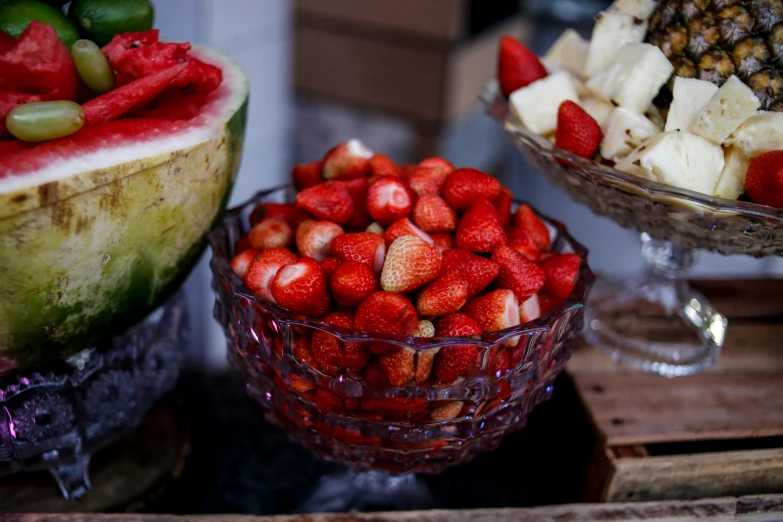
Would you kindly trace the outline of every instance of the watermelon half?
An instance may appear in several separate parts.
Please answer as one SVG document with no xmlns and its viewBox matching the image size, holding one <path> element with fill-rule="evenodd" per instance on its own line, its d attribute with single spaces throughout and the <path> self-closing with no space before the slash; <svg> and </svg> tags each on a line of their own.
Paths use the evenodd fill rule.
<svg viewBox="0 0 783 522">
<path fill-rule="evenodd" d="M 239 165 L 245 129 L 248 95 L 247 79 L 238 65 L 217 51 L 194 47 L 190 55 L 222 69 L 223 80 L 218 89 L 198 99 L 197 106 L 175 106 L 176 111 L 189 113 L 187 120 L 142 115 L 82 129 L 72 136 L 32 146 L 16 141 L 0 141 L 0 371 L 53 361 L 83 348 L 142 319 L 181 283 L 204 249 L 204 236 L 225 208 Z"/>
</svg>

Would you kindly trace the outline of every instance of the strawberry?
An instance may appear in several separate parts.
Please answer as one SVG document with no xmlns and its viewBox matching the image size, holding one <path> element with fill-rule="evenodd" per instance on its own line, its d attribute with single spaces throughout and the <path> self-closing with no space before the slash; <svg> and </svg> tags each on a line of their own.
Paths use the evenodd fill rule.
<svg viewBox="0 0 783 522">
<path fill-rule="evenodd" d="M 469 344 L 465 345 L 454 345 L 441 348 L 436 357 L 433 370 L 435 380 L 440 384 L 449 384 L 453 382 L 475 364 L 478 348 L 474 345 Z M 473 319 L 463 314 L 456 313 L 442 316 L 435 325 L 435 337 L 463 337 L 483 334 L 483 328 Z"/>
<path fill-rule="evenodd" d="M 277 304 L 294 312 L 313 317 L 320 317 L 327 313 L 330 305 L 330 298 L 328 288 L 328 284 L 325 273 L 317 261 L 308 257 L 303 257 L 294 263 L 287 265 L 280 269 L 272 281 L 271 290 Z"/>
<path fill-rule="evenodd" d="M 338 179 L 346 179 L 364 177 L 370 170 L 370 159 L 374 153 L 358 140 L 354 139 L 340 144 L 328 151 L 323 160 L 323 178 L 327 180 Z"/>
<path fill-rule="evenodd" d="M 352 217 L 353 209 L 352 198 L 344 183 L 332 181 L 327 181 L 306 189 L 297 194 L 295 201 L 297 207 L 308 212 L 317 218 L 332 221 L 339 224 L 345 223 Z"/>
<path fill-rule="evenodd" d="M 359 373 L 369 361 L 370 354 L 359 343 L 353 342 L 345 343 L 338 338 L 326 332 L 316 330 L 313 334 L 311 353 L 313 357 L 326 373 L 335 373 L 340 368 Z M 333 312 L 323 318 L 324 322 L 350 330 L 353 326 L 353 316 L 345 312 Z"/>
<path fill-rule="evenodd" d="M 418 324 L 417 329 L 414 333 L 414 337 L 423 338 L 430 338 L 434 337 L 435 333 L 435 329 L 433 323 L 427 320 L 419 320 Z"/>
<path fill-rule="evenodd" d="M 245 233 L 237 241 L 234 246 L 234 250 L 236 254 L 243 252 L 243 251 L 252 249 L 252 246 L 250 245 L 249 234 Z"/>
<path fill-rule="evenodd" d="M 548 227 L 540 219 L 535 213 L 530 206 L 523 204 L 517 208 L 514 217 L 514 226 L 522 229 L 528 232 L 531 237 L 540 250 L 548 250 L 550 245 L 550 235 Z"/>
<path fill-rule="evenodd" d="M 541 261 L 540 266 L 545 274 L 546 281 L 543 286 L 543 292 L 550 296 L 563 300 L 570 295 L 575 285 L 581 263 L 581 259 L 578 255 L 571 253 L 566 254 L 555 255 Z"/>
<path fill-rule="evenodd" d="M 520 304 L 520 323 L 523 324 L 535 320 L 541 316 L 542 312 L 539 299 L 539 295 L 535 294 Z"/>
<path fill-rule="evenodd" d="M 496 210 L 500 224 L 504 229 L 510 225 L 512 216 L 513 193 L 507 188 L 502 186 L 500 194 L 493 200 L 493 204 Z"/>
<path fill-rule="evenodd" d="M 599 123 L 576 103 L 567 99 L 559 106 L 555 139 L 555 144 L 564 149 L 585 158 L 593 158 L 602 140 L 602 133 Z M 560 163 L 569 164 L 565 161 Z"/>
<path fill-rule="evenodd" d="M 448 177 L 450 172 L 438 167 L 419 167 L 408 175 L 407 181 L 411 189 L 419 196 L 426 194 L 439 195 L 445 182 Z"/>
<path fill-rule="evenodd" d="M 352 261 L 356 261 L 365 264 L 373 270 L 375 274 L 380 274 L 382 269 L 386 253 L 386 244 L 381 236 L 368 232 L 356 232 L 341 235 L 335 238 L 331 244 L 331 248 L 333 255 L 343 262 Z"/>
<path fill-rule="evenodd" d="M 783 149 L 764 153 L 751 161 L 747 172 L 745 184 L 745 191 L 753 202 L 760 204 L 783 209 Z"/>
<path fill-rule="evenodd" d="M 356 374 L 362 371 L 370 360 L 371 354 L 365 347 L 365 343 L 353 342 L 346 343 L 343 352 L 342 363 L 342 367 L 352 373 Z"/>
<path fill-rule="evenodd" d="M 367 365 L 363 375 L 366 383 L 372 386 L 382 387 L 385 388 L 390 386 L 391 384 L 386 377 L 378 362 L 379 361 L 373 361 Z"/>
<path fill-rule="evenodd" d="M 543 269 L 509 246 L 500 246 L 493 252 L 491 258 L 500 265 L 500 272 L 496 282 L 498 287 L 512 290 L 516 296 L 519 302 L 524 302 L 544 286 L 545 278 Z"/>
<path fill-rule="evenodd" d="M 456 234 L 456 245 L 461 248 L 475 252 L 489 253 L 506 242 L 505 233 L 500 225 L 496 210 L 487 199 L 479 199 L 470 206 L 460 221 Z"/>
<path fill-rule="evenodd" d="M 294 342 L 292 348 L 293 354 L 297 360 L 316 369 L 320 370 L 319 366 L 312 355 L 311 350 L 311 341 L 305 337 L 298 337 Z M 278 356 L 282 357 L 282 349 Z"/>
<path fill-rule="evenodd" d="M 355 306 L 364 301 L 367 297 L 378 289 L 378 281 L 372 270 L 367 264 L 349 260 L 340 265 L 334 272 L 330 279 L 330 286 L 334 299 L 340 304 L 344 306 Z"/>
<path fill-rule="evenodd" d="M 274 248 L 266 250 L 256 257 L 246 272 L 244 279 L 249 288 L 271 301 L 276 302 L 271 290 L 272 282 L 280 268 L 296 262 L 297 258 L 293 253 L 286 249 L 282 248 Z"/>
<path fill-rule="evenodd" d="M 446 250 L 454 248 L 454 239 L 453 235 L 445 233 L 437 233 L 431 235 L 432 240 L 435 247 L 439 249 L 442 253 Z"/>
<path fill-rule="evenodd" d="M 469 298 L 474 296 L 483 290 L 497 277 L 500 267 L 498 263 L 489 259 L 474 254 L 464 249 L 451 249 L 443 252 L 442 274 L 447 275 L 453 273 L 457 275 L 468 284 L 468 291 L 467 295 Z"/>
<path fill-rule="evenodd" d="M 380 280 L 381 286 L 386 292 L 404 293 L 409 292 L 423 286 L 437 277 L 441 270 L 442 258 L 440 253 L 434 246 L 415 236 L 402 236 L 394 241 L 388 250 L 384 263 Z"/>
<path fill-rule="evenodd" d="M 561 303 L 563 300 L 543 294 L 538 294 L 538 300 L 540 311 L 540 315 L 542 316 L 548 313 Z"/>
<path fill-rule="evenodd" d="M 425 232 L 431 233 L 440 232 L 450 232 L 456 229 L 457 223 L 457 215 L 448 205 L 445 201 L 436 195 L 425 194 L 418 197 L 413 208 L 412 216 L 414 224 Z"/>
<path fill-rule="evenodd" d="M 363 231 L 372 221 L 367 210 L 366 205 L 367 192 L 369 184 L 367 178 L 358 178 L 349 180 L 342 182 L 351 196 L 353 207 L 351 216 L 345 224 L 345 229 L 353 231 Z"/>
<path fill-rule="evenodd" d="M 323 269 L 328 279 L 340 265 L 341 261 L 335 257 L 327 257 L 320 262 Z"/>
<path fill-rule="evenodd" d="M 367 208 L 373 219 L 382 225 L 387 225 L 406 217 L 410 214 L 413 206 L 413 199 L 412 194 L 408 187 L 397 177 L 387 176 L 378 179 L 369 186 L 367 197 Z"/>
<path fill-rule="evenodd" d="M 409 235 L 417 236 L 428 243 L 432 244 L 433 241 L 429 234 L 424 232 L 413 224 L 408 218 L 403 218 L 391 224 L 385 231 L 383 235 L 387 249 L 397 238 Z"/>
<path fill-rule="evenodd" d="M 438 347 L 433 349 L 429 349 L 418 351 L 417 354 L 415 364 L 415 382 L 418 384 L 425 382 L 430 377 L 434 363 L 435 357 L 440 350 Z M 434 325 L 433 327 L 433 336 L 434 334 Z"/>
<path fill-rule="evenodd" d="M 492 332 L 518 325 L 520 321 L 520 312 L 517 298 L 511 290 L 505 289 L 498 289 L 474 298 L 467 302 L 462 311 L 479 323 L 486 332 Z"/>
<path fill-rule="evenodd" d="M 389 158 L 385 155 L 376 153 L 370 159 L 370 172 L 371 176 L 377 178 L 387 176 L 402 177 L 402 169 Z"/>
<path fill-rule="evenodd" d="M 419 293 L 417 301 L 417 309 L 420 316 L 439 316 L 456 312 L 466 303 L 468 291 L 468 284 L 457 274 L 452 273 L 440 277 L 428 285 Z"/>
<path fill-rule="evenodd" d="M 329 221 L 324 221 L 306 220 L 300 224 L 296 232 L 296 246 L 300 255 L 312 258 L 318 261 L 324 260 L 331 252 L 331 243 L 338 237 L 344 234 L 343 229 L 338 225 Z"/>
<path fill-rule="evenodd" d="M 511 359 L 509 352 L 501 348 L 489 363 L 488 374 L 498 378 L 504 374 L 510 369 Z"/>
<path fill-rule="evenodd" d="M 383 226 L 376 222 L 372 222 L 365 230 L 365 232 L 376 234 L 382 237 L 383 236 L 385 231 L 384 230 Z"/>
<path fill-rule="evenodd" d="M 291 173 L 295 189 L 300 192 L 316 185 L 324 181 L 322 175 L 322 169 L 323 163 L 321 160 L 294 166 Z"/>
<path fill-rule="evenodd" d="M 255 226 L 263 220 L 269 218 L 275 218 L 284 221 L 293 227 L 294 222 L 302 213 L 293 203 L 261 203 L 254 208 L 249 217 L 250 226 Z"/>
<path fill-rule="evenodd" d="M 497 76 L 503 95 L 508 96 L 515 91 L 547 76 L 548 74 L 545 68 L 534 53 L 511 36 L 503 36 L 500 41 L 498 56 Z"/>
<path fill-rule="evenodd" d="M 414 359 L 416 351 L 407 347 L 398 348 L 398 349 L 378 356 L 378 362 L 382 371 L 390 383 L 394 386 L 403 386 L 412 380 L 415 375 Z"/>
<path fill-rule="evenodd" d="M 232 260 L 230 265 L 233 270 L 242 280 L 253 261 L 259 254 L 259 252 L 255 250 L 249 249 L 250 250 L 245 250 L 236 255 Z"/>
<path fill-rule="evenodd" d="M 463 401 L 450 401 L 450 402 L 432 409 L 429 414 L 430 418 L 435 422 L 441 422 L 453 419 L 455 417 L 460 413 L 463 407 Z"/>
<path fill-rule="evenodd" d="M 259 251 L 271 248 L 286 248 L 291 245 L 293 238 L 293 230 L 286 222 L 276 218 L 268 218 L 255 225 L 250 231 L 248 236 L 251 247 Z"/>
<path fill-rule="evenodd" d="M 454 170 L 454 166 L 448 161 L 441 157 L 429 157 L 419 162 L 418 167 L 431 167 L 440 169 L 444 172 L 449 173 Z"/>
<path fill-rule="evenodd" d="M 453 171 L 448 177 L 442 188 L 442 195 L 446 202 L 455 210 L 459 212 L 465 210 L 475 201 L 482 198 L 491 201 L 498 197 L 502 187 L 499 181 L 490 175 L 472 168 L 462 168 Z"/>
<path fill-rule="evenodd" d="M 509 246 L 527 258 L 532 261 L 536 261 L 540 258 L 541 254 L 539 247 L 538 247 L 530 234 L 525 229 L 514 226 L 509 228 L 507 236 L 508 238 Z"/>
<path fill-rule="evenodd" d="M 381 291 L 372 294 L 362 302 L 356 312 L 354 326 L 357 330 L 373 334 L 380 334 L 398 336 L 412 336 L 418 327 L 418 320 L 415 309 L 408 298 L 403 295 Z"/>
</svg>

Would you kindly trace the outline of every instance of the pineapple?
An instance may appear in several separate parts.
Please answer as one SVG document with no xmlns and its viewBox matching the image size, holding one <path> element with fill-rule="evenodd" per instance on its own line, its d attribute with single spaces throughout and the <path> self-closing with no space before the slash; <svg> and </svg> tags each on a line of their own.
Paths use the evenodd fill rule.
<svg viewBox="0 0 783 522">
<path fill-rule="evenodd" d="M 712 83 L 705 81 L 691 78 L 675 77 L 673 91 L 673 99 L 669 109 L 664 130 L 668 131 L 679 130 L 688 131 L 696 115 L 710 100 L 714 94 L 718 91 L 718 87 Z"/>
<path fill-rule="evenodd" d="M 661 48 L 674 65 L 676 76 L 706 80 L 720 86 L 733 75 L 737 76 L 756 93 L 764 110 L 783 111 L 783 11 L 783 0 L 660 0 L 650 19 L 647 41 Z"/>
<path fill-rule="evenodd" d="M 668 80 L 672 72 L 672 66 L 661 51 L 653 45 L 641 43 L 628 43 L 616 54 L 609 67 L 590 78 L 587 82 L 587 88 L 620 106 L 641 114 L 645 112 L 660 89 Z"/>
<path fill-rule="evenodd" d="M 744 191 L 745 179 L 749 164 L 749 160 L 742 150 L 736 147 L 729 147 L 725 152 L 725 166 L 714 190 L 714 196 L 730 199 L 737 199 Z"/>
<path fill-rule="evenodd" d="M 566 71 L 560 71 L 543 78 L 513 92 L 509 97 L 509 104 L 512 111 L 529 130 L 540 135 L 547 135 L 555 130 L 557 122 L 557 113 L 562 102 L 570 100 L 578 103 L 579 98 L 575 88 L 574 78 Z"/>
<path fill-rule="evenodd" d="M 631 15 L 645 21 L 649 19 L 655 8 L 656 0 L 615 0 L 609 8 L 608 10 L 612 12 L 618 12 Z"/>
<path fill-rule="evenodd" d="M 605 132 L 605 126 L 615 108 L 614 105 L 599 97 L 593 96 L 587 96 L 580 99 L 579 104 L 601 127 Z"/>
<path fill-rule="evenodd" d="M 661 129 L 643 115 L 633 112 L 621 107 L 616 107 L 607 121 L 600 149 L 602 157 L 616 161 L 621 158 L 626 156 L 634 149 L 644 142 L 660 133 Z"/>
<path fill-rule="evenodd" d="M 720 145 L 728 137 L 746 120 L 755 114 L 760 105 L 759 100 L 751 89 L 735 76 L 731 76 L 719 89 L 705 106 L 701 108 L 694 118 L 689 131 L 708 139 Z"/>
<path fill-rule="evenodd" d="M 783 112 L 759 112 L 746 121 L 726 140 L 727 144 L 736 146 L 744 152 L 746 156 L 752 159 L 768 151 L 783 149 Z"/>
<path fill-rule="evenodd" d="M 566 29 L 551 47 L 544 57 L 545 65 L 550 72 L 554 69 L 562 68 L 568 71 L 577 77 L 580 77 L 585 65 L 589 43 L 582 38 L 577 32 L 572 29 Z"/>
<path fill-rule="evenodd" d="M 583 75 L 588 78 L 610 66 L 619 50 L 627 43 L 640 42 L 644 40 L 646 29 L 644 22 L 631 15 L 614 12 L 602 12 L 597 16 L 587 54 Z"/>
</svg>

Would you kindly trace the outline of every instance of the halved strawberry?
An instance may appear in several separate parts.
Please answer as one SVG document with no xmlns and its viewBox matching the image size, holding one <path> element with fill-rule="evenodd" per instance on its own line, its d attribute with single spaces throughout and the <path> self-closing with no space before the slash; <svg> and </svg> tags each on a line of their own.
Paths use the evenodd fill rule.
<svg viewBox="0 0 783 522">
<path fill-rule="evenodd" d="M 544 271 L 538 265 L 510 247 L 506 246 L 499 246 L 492 254 L 491 258 L 500 265 L 500 272 L 496 281 L 497 287 L 511 289 L 516 296 L 519 302 L 524 302 L 544 286 L 545 278 Z"/>
<path fill-rule="evenodd" d="M 378 356 L 378 362 L 382 371 L 390 383 L 394 386 L 403 386 L 412 380 L 415 375 L 415 369 L 414 362 L 416 353 L 413 349 L 406 347 L 399 348 L 395 350 Z"/>
<path fill-rule="evenodd" d="M 370 159 L 373 155 L 373 152 L 357 139 L 353 139 L 340 144 L 328 151 L 323 160 L 323 177 L 327 180 L 356 178 L 366 176 L 370 170 Z"/>
<path fill-rule="evenodd" d="M 351 216 L 345 224 L 346 229 L 352 231 L 364 231 L 372 221 L 368 212 L 366 205 L 369 183 L 366 177 L 347 180 L 342 182 L 351 196 L 353 207 Z"/>
<path fill-rule="evenodd" d="M 259 255 L 258 251 L 250 249 L 241 252 L 233 258 L 230 265 L 233 271 L 242 279 L 245 275 L 253 260 Z"/>
<path fill-rule="evenodd" d="M 540 79 L 545 78 L 548 74 L 545 68 L 534 53 L 511 36 L 503 36 L 500 41 L 498 56 L 497 75 L 502 93 L 507 97 L 516 90 L 526 86 Z"/>
<path fill-rule="evenodd" d="M 474 201 L 481 199 L 494 200 L 500 194 L 502 186 L 498 180 L 490 175 L 472 168 L 461 168 L 453 171 L 448 177 L 443 185 L 442 194 L 445 201 L 455 210 L 459 212 L 467 209 Z"/>
<path fill-rule="evenodd" d="M 465 374 L 468 369 L 475 365 L 478 348 L 473 344 L 447 346 L 441 348 L 435 359 L 433 374 L 436 381 L 441 384 L 449 384 L 453 382 L 459 377 Z M 459 313 L 442 316 L 435 324 L 435 337 L 462 337 L 480 335 L 484 332 L 481 325 L 467 315 Z"/>
<path fill-rule="evenodd" d="M 498 289 L 474 298 L 467 302 L 462 311 L 479 323 L 486 332 L 492 332 L 505 329 L 520 324 L 520 314 L 518 301 L 513 291 L 506 289 Z"/>
<path fill-rule="evenodd" d="M 329 311 L 330 299 L 328 288 L 328 284 L 325 273 L 317 261 L 308 257 L 303 257 L 294 263 L 287 265 L 280 269 L 272 282 L 271 290 L 277 304 L 292 311 L 313 317 L 321 317 Z"/>
<path fill-rule="evenodd" d="M 511 223 L 512 214 L 513 194 L 508 188 L 502 186 L 500 194 L 492 201 L 498 215 L 499 222 L 504 229 Z"/>
<path fill-rule="evenodd" d="M 444 233 L 437 233 L 431 235 L 432 240 L 435 247 L 439 249 L 442 253 L 446 250 L 454 248 L 454 237 L 452 234 Z"/>
<path fill-rule="evenodd" d="M 372 270 L 367 264 L 349 260 L 340 265 L 334 272 L 330 279 L 330 286 L 334 299 L 340 304 L 344 306 L 356 306 L 366 299 L 367 297 L 378 289 L 378 281 Z"/>
<path fill-rule="evenodd" d="M 297 194 L 295 201 L 297 207 L 308 212 L 317 218 L 332 221 L 339 224 L 345 223 L 351 218 L 353 210 L 353 203 L 351 195 L 344 184 L 336 181 L 327 181 L 304 190 Z"/>
<path fill-rule="evenodd" d="M 340 266 L 341 262 L 338 258 L 331 256 L 327 257 L 320 262 L 323 269 L 329 279 L 336 269 Z"/>
<path fill-rule="evenodd" d="M 492 204 L 486 199 L 479 199 L 472 204 L 465 213 L 460 222 L 456 234 L 456 245 L 461 248 L 475 252 L 488 253 L 506 242 L 505 233 L 499 222 L 497 214 Z"/>
<path fill-rule="evenodd" d="M 266 250 L 256 257 L 251 264 L 246 273 L 244 279 L 249 288 L 271 301 L 276 302 L 271 290 L 271 284 L 277 273 L 282 267 L 296 262 L 296 255 L 284 248 L 274 248 Z"/>
<path fill-rule="evenodd" d="M 311 162 L 297 165 L 293 167 L 291 172 L 293 183 L 297 191 L 301 192 L 306 189 L 314 186 L 324 181 L 322 173 L 323 162 L 319 160 Z"/>
<path fill-rule="evenodd" d="M 341 235 L 335 238 L 331 244 L 331 248 L 333 255 L 343 262 L 352 261 L 360 262 L 365 264 L 373 270 L 376 274 L 380 274 L 382 269 L 386 253 L 386 245 L 383 238 L 379 235 L 368 232 L 356 232 Z"/>
<path fill-rule="evenodd" d="M 454 170 L 454 166 L 448 161 L 441 157 L 429 157 L 419 162 L 418 167 L 431 167 L 440 169 L 444 172 L 449 173 Z"/>
<path fill-rule="evenodd" d="M 419 294 L 417 300 L 417 307 L 418 313 L 422 316 L 439 316 L 456 312 L 466 303 L 468 291 L 468 284 L 457 274 L 452 273 L 438 277 L 435 281 L 425 287 Z"/>
<path fill-rule="evenodd" d="M 369 186 L 367 197 L 367 208 L 373 219 L 382 225 L 387 225 L 408 216 L 412 212 L 413 200 L 411 191 L 399 178 L 389 176 L 380 178 Z"/>
<path fill-rule="evenodd" d="M 564 149 L 586 158 L 593 158 L 602 140 L 602 129 L 596 120 L 574 101 L 566 100 L 559 106 L 555 139 L 555 144 Z M 569 164 L 571 162 L 563 161 L 560 163 Z"/>
<path fill-rule="evenodd" d="M 269 218 L 263 220 L 251 229 L 248 236 L 251 247 L 259 251 L 271 248 L 286 248 L 290 246 L 293 240 L 293 231 L 290 226 L 286 222 L 276 218 Z"/>
<path fill-rule="evenodd" d="M 514 226 L 508 228 L 507 234 L 509 246 L 527 258 L 532 261 L 536 261 L 541 257 L 541 253 L 532 236 L 525 229 Z"/>
<path fill-rule="evenodd" d="M 546 225 L 538 217 L 529 205 L 523 204 L 517 208 L 514 218 L 514 225 L 528 232 L 540 250 L 548 250 L 550 245 L 550 237 L 549 230 Z"/>
<path fill-rule="evenodd" d="M 439 195 L 445 182 L 451 171 L 445 171 L 441 168 L 437 167 L 419 167 L 410 173 L 407 179 L 409 186 L 419 196 L 426 194 Z"/>
<path fill-rule="evenodd" d="M 376 153 L 370 159 L 370 176 L 377 178 L 387 176 L 402 177 L 402 169 L 388 157 L 382 154 Z"/>
<path fill-rule="evenodd" d="M 418 320 L 415 309 L 408 298 L 403 295 L 389 292 L 381 291 L 372 294 L 359 305 L 354 320 L 354 327 L 358 330 L 374 334 L 382 334 L 400 336 L 413 336 L 418 326 Z"/>
<path fill-rule="evenodd" d="M 474 254 L 466 250 L 457 248 L 444 251 L 442 255 L 443 259 L 442 268 L 442 274 L 447 275 L 452 273 L 457 275 L 468 284 L 468 297 L 472 297 L 486 288 L 498 275 L 500 268 L 498 263 L 489 259 Z"/>
<path fill-rule="evenodd" d="M 540 266 L 545 274 L 546 283 L 545 281 L 542 291 L 547 294 L 560 300 L 564 299 L 570 295 L 575 285 L 581 263 L 581 259 L 578 255 L 571 253 L 550 256 L 540 262 Z"/>
<path fill-rule="evenodd" d="M 425 194 L 418 196 L 412 212 L 413 222 L 422 230 L 429 233 L 446 232 L 450 232 L 456 229 L 458 219 L 456 214 L 448 205 L 445 201 L 436 195 Z"/>
<path fill-rule="evenodd" d="M 312 258 L 318 261 L 322 261 L 332 253 L 331 246 L 332 242 L 338 237 L 344 234 L 342 227 L 330 221 L 325 221 L 306 220 L 300 224 L 296 232 L 296 245 L 300 255 Z"/>
<path fill-rule="evenodd" d="M 261 203 L 254 208 L 249 217 L 250 226 L 255 226 L 263 220 L 269 218 L 275 218 L 284 221 L 294 228 L 294 221 L 303 213 L 293 203 Z"/>
<path fill-rule="evenodd" d="M 431 236 L 417 227 L 407 218 L 403 218 L 391 224 L 385 231 L 383 235 L 387 249 L 397 238 L 409 235 L 417 236 L 428 243 L 432 244 L 433 240 Z"/>
<path fill-rule="evenodd" d="M 442 258 L 440 253 L 434 246 L 415 236 L 402 236 L 394 241 L 387 251 L 380 279 L 381 286 L 386 292 L 405 293 L 420 288 L 437 277 L 441 270 Z"/>
<path fill-rule="evenodd" d="M 752 160 L 748 169 L 745 184 L 745 190 L 753 202 L 777 208 L 783 208 L 783 150 L 776 150 L 764 153 Z"/>
<path fill-rule="evenodd" d="M 520 304 L 520 323 L 523 324 L 539 318 L 542 314 L 539 298 L 539 294 L 535 294 Z"/>
</svg>

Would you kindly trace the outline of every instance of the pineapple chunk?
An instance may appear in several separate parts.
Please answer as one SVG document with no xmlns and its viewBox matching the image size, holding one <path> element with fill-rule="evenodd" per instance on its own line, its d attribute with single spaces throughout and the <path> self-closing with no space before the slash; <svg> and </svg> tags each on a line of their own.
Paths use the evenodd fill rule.
<svg viewBox="0 0 783 522">
<path fill-rule="evenodd" d="M 609 11 L 622 13 L 631 15 L 643 20 L 648 20 L 655 8 L 655 0 L 615 0 L 609 8 Z"/>
<path fill-rule="evenodd" d="M 680 130 L 687 131 L 690 127 L 696 115 L 710 100 L 718 90 L 717 86 L 710 82 L 702 80 L 676 76 L 674 82 L 672 102 L 670 106 L 664 131 Z"/>
<path fill-rule="evenodd" d="M 621 170 L 637 172 L 634 167 L 641 169 L 646 177 L 667 184 L 707 194 L 712 195 L 723 170 L 725 162 L 723 149 L 702 137 L 679 131 L 672 131 L 660 134 L 644 143 L 628 155 L 621 163 Z"/>
<path fill-rule="evenodd" d="M 654 123 L 644 116 L 621 107 L 617 107 L 613 111 L 607 123 L 601 146 L 601 156 L 616 161 L 626 156 L 645 141 L 659 134 L 661 130 Z"/>
<path fill-rule="evenodd" d="M 708 139 L 717 144 L 721 144 L 746 120 L 755 114 L 761 103 L 752 90 L 733 74 L 712 97 L 708 103 L 697 113 L 690 128 L 690 132 Z"/>
<path fill-rule="evenodd" d="M 653 45 L 644 43 L 629 43 L 622 47 L 615 57 L 611 66 L 590 78 L 587 82 L 587 88 L 620 106 L 640 114 L 645 112 L 660 89 L 667 81 L 673 71 L 673 67 L 661 50 Z"/>
<path fill-rule="evenodd" d="M 744 191 L 745 179 L 749 164 L 749 160 L 742 150 L 736 147 L 729 147 L 725 152 L 725 165 L 714 191 L 714 196 L 730 199 L 737 199 Z"/>
<path fill-rule="evenodd" d="M 547 63 L 547 69 L 551 66 L 556 67 L 561 67 L 580 78 L 585 65 L 589 43 L 585 40 L 573 29 L 566 29 L 551 47 L 544 57 L 544 59 Z"/>
<path fill-rule="evenodd" d="M 509 97 L 509 103 L 512 111 L 529 130 L 541 135 L 545 135 L 554 131 L 556 127 L 558 110 L 563 101 L 570 100 L 578 103 L 578 95 L 575 89 L 572 76 L 567 71 L 560 71 L 534 82 L 527 86 L 514 91 Z"/>
<path fill-rule="evenodd" d="M 580 106 L 604 129 L 615 107 L 610 103 L 601 98 L 593 96 L 588 96 L 580 100 Z"/>
<path fill-rule="evenodd" d="M 726 143 L 740 148 L 748 158 L 754 158 L 766 152 L 774 150 L 783 150 L 783 112 L 768 112 L 760 111 L 747 120 L 727 139 Z"/>
<path fill-rule="evenodd" d="M 610 66 L 619 50 L 627 43 L 643 42 L 646 31 L 646 24 L 631 15 L 614 12 L 602 12 L 597 16 L 587 54 L 583 75 L 588 78 Z"/>
</svg>

